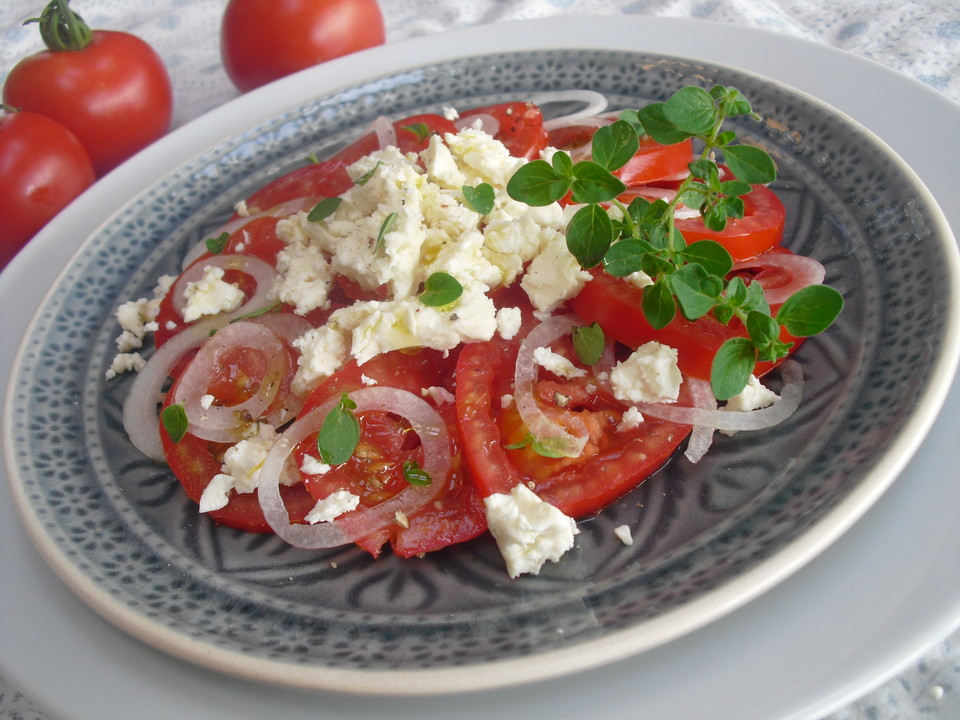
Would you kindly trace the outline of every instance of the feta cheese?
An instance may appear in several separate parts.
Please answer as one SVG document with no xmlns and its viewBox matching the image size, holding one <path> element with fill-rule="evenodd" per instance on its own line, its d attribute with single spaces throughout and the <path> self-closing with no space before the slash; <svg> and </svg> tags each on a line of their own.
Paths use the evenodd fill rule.
<svg viewBox="0 0 960 720">
<path fill-rule="evenodd" d="M 347 336 L 337 328 L 329 325 L 325 325 L 318 328 L 312 329 L 293 341 L 293 346 L 302 353 L 298 359 L 298 366 L 292 385 L 293 391 L 302 396 L 317 386 L 325 379 L 339 370 L 348 355 Z"/>
<path fill-rule="evenodd" d="M 274 428 L 266 423 L 259 423 L 257 427 L 257 435 L 240 441 L 226 450 L 220 472 L 213 477 L 202 493 L 200 501 L 200 512 L 204 513 L 220 509 L 228 503 L 230 491 L 234 490 L 239 493 L 251 493 L 259 485 L 259 473 L 270 449 L 278 436 Z"/>
<path fill-rule="evenodd" d="M 496 315 L 497 331 L 502 339 L 509 340 L 516 336 L 520 329 L 522 321 L 521 310 L 517 307 L 505 307 L 498 309 Z"/>
<path fill-rule="evenodd" d="M 727 400 L 724 409 L 730 411 L 748 411 L 765 408 L 774 404 L 781 399 L 778 395 L 761 384 L 756 376 L 751 375 L 744 389 L 737 395 Z"/>
<path fill-rule="evenodd" d="M 332 466 L 310 455 L 305 455 L 300 468 L 304 474 L 313 475 L 321 475 L 325 474 L 331 470 Z"/>
<path fill-rule="evenodd" d="M 534 362 L 555 375 L 562 378 L 569 379 L 587 376 L 587 371 L 581 368 L 576 367 L 570 360 L 563 356 L 550 350 L 550 348 L 542 346 L 535 348 L 533 355 Z"/>
<path fill-rule="evenodd" d="M 324 309 L 329 305 L 328 296 L 334 277 L 328 261 L 317 246 L 311 244 L 291 243 L 277 254 L 277 268 L 278 274 L 272 286 L 272 292 L 280 301 L 293 305 L 297 315 L 305 315 L 316 309 Z"/>
<path fill-rule="evenodd" d="M 623 414 L 620 421 L 617 426 L 618 432 L 627 432 L 636 428 L 645 421 L 640 411 L 636 407 L 630 406 Z"/>
<path fill-rule="evenodd" d="M 677 364 L 677 351 L 671 347 L 652 341 L 641 346 L 625 360 L 618 363 L 610 372 L 610 380 L 615 397 L 622 402 L 630 404 L 644 402 L 674 402 L 678 397 L 682 377 Z"/>
<path fill-rule="evenodd" d="M 106 371 L 105 376 L 107 380 L 113 379 L 120 374 L 132 371 L 139 372 L 146 364 L 146 360 L 138 353 L 132 353 L 127 352 L 117 354 L 112 360 L 110 367 Z"/>
<path fill-rule="evenodd" d="M 559 234 L 551 240 L 543 251 L 533 259 L 521 281 L 521 286 L 527 294 L 536 310 L 543 312 L 551 312 L 562 303 L 578 294 L 591 276 L 589 272 L 583 270 L 575 257 L 567 248 L 565 237 Z"/>
<path fill-rule="evenodd" d="M 191 322 L 205 315 L 211 315 L 234 310 L 241 306 L 245 297 L 237 284 L 228 283 L 223 280 L 225 270 L 216 266 L 206 266 L 204 270 L 204 274 L 200 280 L 188 283 L 183 293 L 187 301 L 183 314 L 185 322 Z"/>
<path fill-rule="evenodd" d="M 359 504 L 359 497 L 346 490 L 339 490 L 318 501 L 305 518 L 308 523 L 313 524 L 332 521 L 338 517 L 357 508 Z"/>
<path fill-rule="evenodd" d="M 456 399 L 454 395 L 444 388 L 439 386 L 432 386 L 427 388 L 423 388 L 421 391 L 422 396 L 429 399 L 437 406 L 454 403 Z"/>
<path fill-rule="evenodd" d="M 546 561 L 557 562 L 574 544 L 574 537 L 579 531 L 574 520 L 552 505 L 543 501 L 524 484 L 518 484 L 508 494 L 498 493 L 484 498 L 485 510 L 489 528 L 507 565 L 508 573 L 512 579 L 524 573 L 538 574 Z"/>
<path fill-rule="evenodd" d="M 633 543 L 632 532 L 628 525 L 621 525 L 614 528 L 614 533 L 617 537 L 625 545 L 630 547 Z"/>
</svg>

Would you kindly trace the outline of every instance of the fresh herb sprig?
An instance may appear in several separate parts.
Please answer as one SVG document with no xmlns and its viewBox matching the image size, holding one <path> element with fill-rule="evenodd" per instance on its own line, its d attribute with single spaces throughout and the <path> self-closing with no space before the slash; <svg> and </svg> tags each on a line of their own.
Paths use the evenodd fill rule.
<svg viewBox="0 0 960 720">
<path fill-rule="evenodd" d="M 758 361 L 775 361 L 787 355 L 792 344 L 780 341 L 781 326 L 796 337 L 806 337 L 826 330 L 842 309 L 843 297 L 833 288 L 816 284 L 797 293 L 773 317 L 759 284 L 746 284 L 739 278 L 724 279 L 734 266 L 730 254 L 718 243 L 707 239 L 688 244 L 675 225 L 675 211 L 680 204 L 698 209 L 706 227 L 721 232 L 729 219 L 744 217 L 743 196 L 752 191 L 751 184 L 766 184 L 776 180 L 776 166 L 770 155 L 760 148 L 736 143 L 736 133 L 723 127 L 728 119 L 742 115 L 761 120 L 738 89 L 716 85 L 708 91 L 695 85 L 682 88 L 664 102 L 651 104 L 637 111 L 624 111 L 614 123 L 597 129 L 592 142 L 592 159 L 574 163 L 568 153 L 559 150 L 548 160 L 535 160 L 521 167 L 511 178 L 506 189 L 514 200 L 541 207 L 568 197 L 581 206 L 567 225 L 567 247 L 585 270 L 600 266 L 609 274 L 622 277 L 642 270 L 653 282 L 643 290 L 642 309 L 650 325 L 658 330 L 671 323 L 679 312 L 692 321 L 711 313 L 724 324 L 737 318 L 747 330 L 747 337 L 727 340 L 713 360 L 711 383 L 715 396 L 722 401 L 739 393 L 745 386 Z M 627 206 L 617 198 L 627 189 L 615 173 L 634 156 L 644 135 L 666 145 L 694 138 L 703 145 L 700 154 L 689 166 L 690 172 L 670 201 L 635 198 Z M 719 151 L 736 179 L 725 179 L 714 157 Z"/>
</svg>

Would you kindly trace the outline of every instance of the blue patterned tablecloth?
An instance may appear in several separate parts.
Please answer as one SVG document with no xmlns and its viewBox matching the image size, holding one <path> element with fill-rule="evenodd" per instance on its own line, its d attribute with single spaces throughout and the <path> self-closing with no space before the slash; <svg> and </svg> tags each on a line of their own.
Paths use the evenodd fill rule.
<svg viewBox="0 0 960 720">
<path fill-rule="evenodd" d="M 823 43 L 870 59 L 911 76 L 960 102 L 960 8 L 955 0 L 925 0 L 921 2 L 893 2 L 886 0 L 553 0 L 381 0 L 390 42 L 478 24 L 570 14 L 649 15 L 696 18 L 760 28 Z M 161 54 L 171 74 L 175 95 L 175 125 L 179 126 L 236 96 L 220 64 L 217 37 L 224 0 L 74 0 L 72 5 L 94 27 L 132 31 L 150 42 Z M 960 636 L 960 632 L 933 647 L 899 674 L 825 720 L 891 720 L 960 718 Z M 2 0 L 0 7 L 0 83 L 18 59 L 40 49 L 36 27 L 21 27 L 22 20 L 39 14 L 46 0 Z M 41 706 L 0 678 L 0 718 L 31 720 L 49 719 Z"/>
</svg>

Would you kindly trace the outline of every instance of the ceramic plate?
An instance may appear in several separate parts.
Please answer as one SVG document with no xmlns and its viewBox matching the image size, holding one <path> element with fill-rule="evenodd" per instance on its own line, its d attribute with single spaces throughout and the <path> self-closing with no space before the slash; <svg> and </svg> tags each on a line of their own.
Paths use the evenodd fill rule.
<svg viewBox="0 0 960 720">
<path fill-rule="evenodd" d="M 70 587 L 108 619 L 146 642 L 207 667 L 278 684 L 374 693 L 430 693 L 494 687 L 551 677 L 605 663 L 664 644 L 716 619 L 782 580 L 838 537 L 881 495 L 915 450 L 939 409 L 957 362 L 957 250 L 940 211 L 912 172 L 870 133 L 823 104 L 762 77 L 710 63 L 630 51 L 541 49 L 446 60 L 344 85 L 341 78 L 318 87 L 287 83 L 258 97 L 279 100 L 268 113 L 246 101 L 247 121 L 119 207 L 87 240 L 42 303 L 16 360 L 5 411 L 7 464 L 16 506 L 35 544 Z M 806 342 L 797 355 L 807 378 L 804 406 L 788 423 L 771 431 L 720 439 L 709 456 L 695 467 L 680 458 L 599 517 L 582 523 L 576 550 L 537 576 L 508 581 L 493 543 L 483 539 L 411 562 L 389 557 L 374 561 L 352 548 L 316 554 L 216 527 L 197 514 L 166 469 L 146 462 L 126 443 L 119 410 L 130 379 L 104 382 L 117 332 L 112 313 L 121 301 L 148 293 L 157 275 L 175 271 L 185 251 L 219 224 L 236 201 L 312 152 L 322 154 L 349 140 L 379 113 L 395 116 L 452 105 L 466 107 L 551 89 L 591 87 L 621 108 L 663 98 L 680 85 L 717 83 L 740 87 L 767 121 L 738 125 L 740 136 L 769 148 L 781 166 L 777 190 L 788 208 L 787 247 L 819 258 L 847 300 L 847 310 L 828 335 Z M 633 527 L 634 546 L 623 546 L 611 530 L 623 522 Z"/>
</svg>

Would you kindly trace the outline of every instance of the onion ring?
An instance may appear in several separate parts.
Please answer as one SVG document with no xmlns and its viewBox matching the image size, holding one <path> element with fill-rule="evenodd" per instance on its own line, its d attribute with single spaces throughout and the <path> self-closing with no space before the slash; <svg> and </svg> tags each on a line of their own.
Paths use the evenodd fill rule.
<svg viewBox="0 0 960 720">
<path fill-rule="evenodd" d="M 235 270 L 251 276 L 256 283 L 256 291 L 238 308 L 222 315 L 227 321 L 269 308 L 276 301 L 271 294 L 271 286 L 277 275 L 276 269 L 264 260 L 253 256 L 241 255 L 215 255 L 193 264 L 182 273 L 171 288 L 173 309 L 182 317 L 187 304 L 185 292 L 188 283 L 200 280 L 204 275 L 207 268 L 213 266 L 228 270 Z"/>
<path fill-rule="evenodd" d="M 372 507 L 353 511 L 331 522 L 308 525 L 291 523 L 279 491 L 280 477 L 290 455 L 301 441 L 316 431 L 340 398 L 334 397 L 308 412 L 289 426 L 280 436 L 267 455 L 260 472 L 258 495 L 261 508 L 268 523 L 279 537 L 294 546 L 309 549 L 329 548 L 353 542 L 395 522 L 398 513 L 410 516 L 435 499 L 447 484 L 452 462 L 450 441 L 446 426 L 439 414 L 423 399 L 407 391 L 383 386 L 360 388 L 348 395 L 356 404 L 356 412 L 376 410 L 393 413 L 406 419 L 420 438 L 424 453 L 423 468 L 432 479 L 429 485 L 407 487 L 392 498 Z"/>
<path fill-rule="evenodd" d="M 685 457 L 692 463 L 697 463 L 707 452 L 712 444 L 715 429 L 709 426 L 701 425 L 694 425 L 690 435 L 685 453 Z M 690 390 L 692 399 L 695 407 L 705 410 L 717 410 L 717 403 L 709 382 L 703 379 L 688 377 L 686 381 Z"/>
<path fill-rule="evenodd" d="M 822 283 L 825 277 L 825 268 L 820 262 L 811 257 L 787 253 L 767 252 L 756 258 L 736 262 L 732 271 L 760 269 L 753 279 L 764 288 L 764 295 L 769 305 L 778 305 L 783 303 L 795 292 L 807 286 Z M 785 270 L 789 274 L 790 283 L 776 285 L 771 283 L 765 284 L 764 271 L 770 268 Z"/>
<path fill-rule="evenodd" d="M 579 102 L 586 105 L 580 110 L 555 118 L 548 120 L 543 123 L 544 130 L 549 131 L 557 128 L 581 123 L 584 119 L 593 117 L 605 111 L 608 103 L 607 98 L 600 93 L 589 90 L 573 90 L 569 91 L 551 91 L 543 92 L 533 95 L 529 100 L 534 104 L 541 107 L 550 103 L 565 102 Z"/>
</svg>

